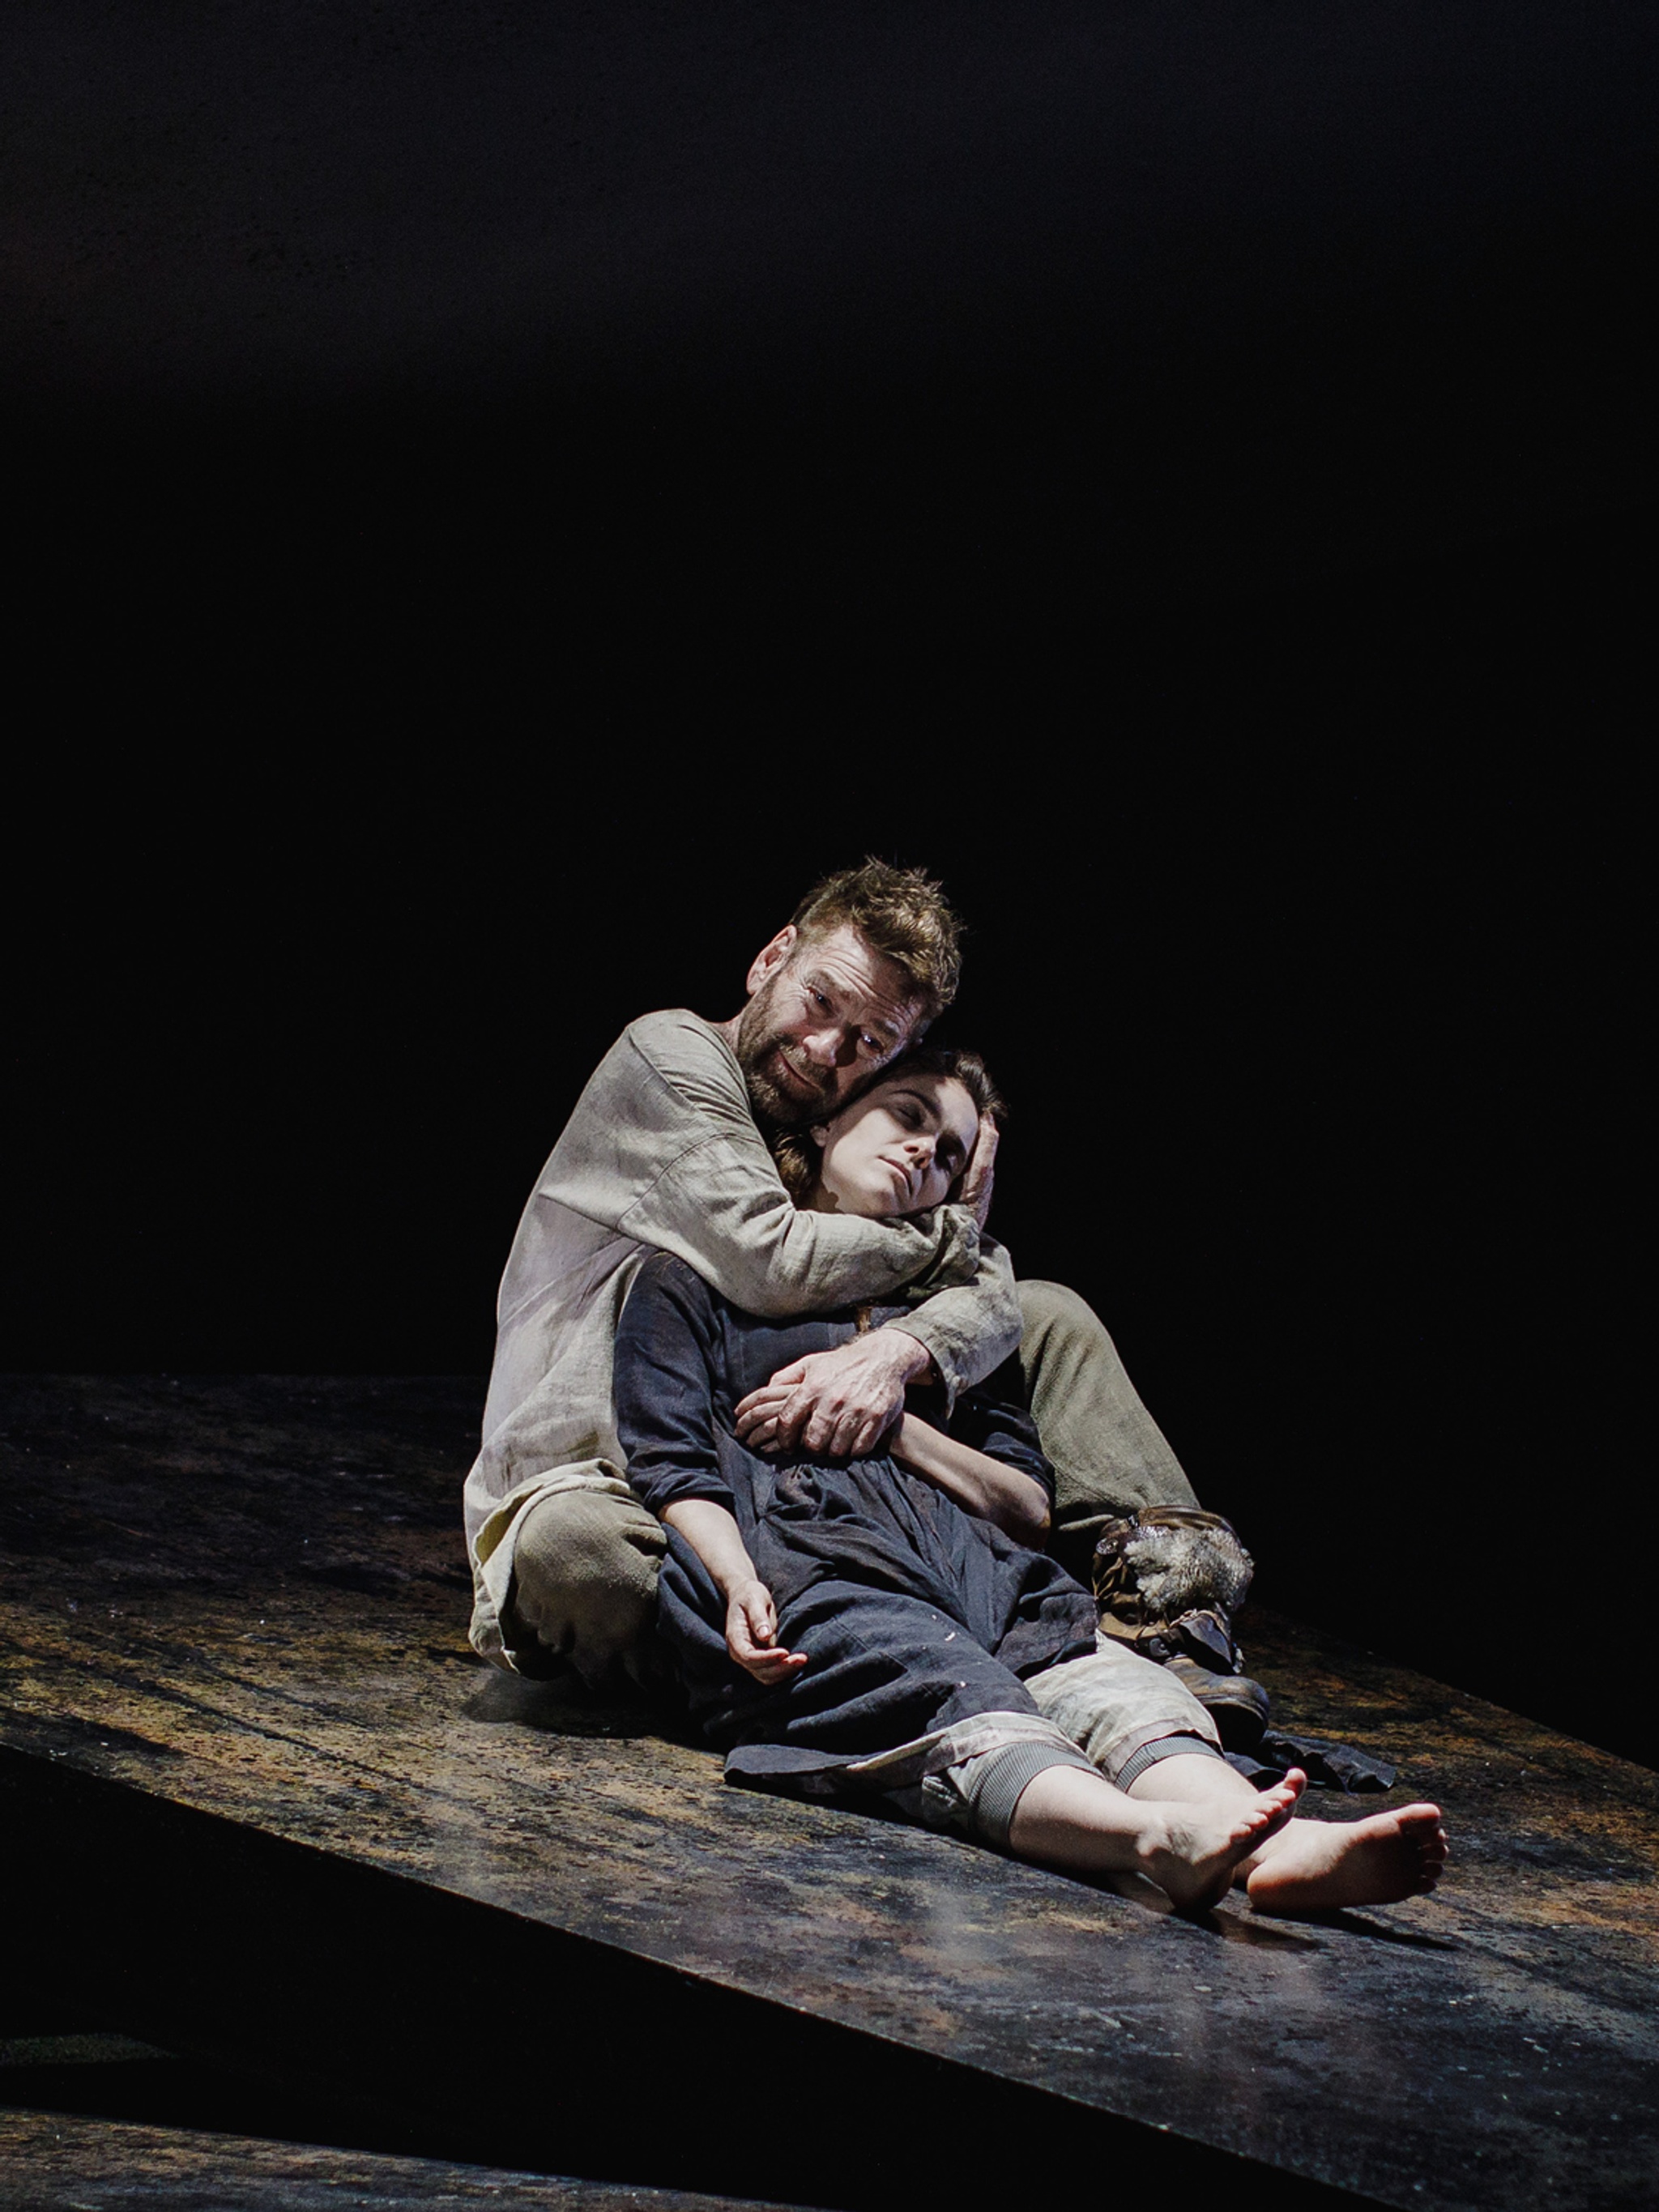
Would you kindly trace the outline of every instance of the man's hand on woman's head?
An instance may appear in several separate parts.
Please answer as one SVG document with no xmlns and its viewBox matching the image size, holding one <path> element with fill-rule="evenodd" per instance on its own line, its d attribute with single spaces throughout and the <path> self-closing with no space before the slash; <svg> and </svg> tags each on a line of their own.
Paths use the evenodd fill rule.
<svg viewBox="0 0 1659 2212">
<path fill-rule="evenodd" d="M 789 1652 L 776 1647 L 776 1610 L 769 1589 L 757 1578 L 734 1583 L 727 1593 L 726 1647 L 732 1658 L 764 1685 L 777 1682 L 805 1667 L 806 1655 Z"/>
<path fill-rule="evenodd" d="M 993 1191 L 995 1158 L 1000 1140 L 998 1127 L 990 1116 L 981 1114 L 973 1152 L 962 1176 L 957 1202 L 969 1209 L 982 1231 L 987 1225 Z"/>
<path fill-rule="evenodd" d="M 850 1458 L 870 1455 L 903 1410 L 905 1385 L 923 1376 L 932 1368 L 931 1356 L 916 1338 L 890 1326 L 857 1337 L 833 1351 L 809 1355 L 777 1371 L 768 1383 L 746 1396 L 735 1409 L 735 1432 L 739 1440 L 756 1451 L 801 1450 L 818 1457 Z"/>
</svg>

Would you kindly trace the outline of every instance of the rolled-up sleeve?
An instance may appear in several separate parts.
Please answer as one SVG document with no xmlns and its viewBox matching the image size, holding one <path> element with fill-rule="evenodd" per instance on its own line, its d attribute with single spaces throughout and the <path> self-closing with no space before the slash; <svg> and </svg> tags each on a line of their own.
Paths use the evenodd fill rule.
<svg viewBox="0 0 1659 2212">
<path fill-rule="evenodd" d="M 1023 1329 L 1012 1263 L 1006 1249 L 982 1234 L 978 1242 L 975 1277 L 970 1285 L 928 1292 L 910 1313 L 894 1323 L 923 1344 L 932 1356 L 945 1392 L 947 1410 L 954 1404 L 957 1393 L 982 1381 L 1018 1349 Z"/>
</svg>

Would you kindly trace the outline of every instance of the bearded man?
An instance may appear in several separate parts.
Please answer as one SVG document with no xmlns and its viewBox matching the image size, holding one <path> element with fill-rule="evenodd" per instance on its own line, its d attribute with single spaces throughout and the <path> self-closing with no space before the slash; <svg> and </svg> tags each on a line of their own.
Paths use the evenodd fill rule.
<svg viewBox="0 0 1659 2212">
<path fill-rule="evenodd" d="M 527 1675 L 573 1672 L 588 1684 L 654 1678 L 654 1585 L 665 1535 L 628 1488 L 611 1408 L 611 1356 L 617 1322 L 640 1260 L 652 1248 L 675 1253 L 735 1306 L 771 1318 L 908 1299 L 903 1320 L 788 1367 L 735 1410 L 740 1434 L 756 1446 L 854 1456 L 872 1448 L 902 1408 L 907 1385 L 930 1381 L 951 1401 L 1018 1351 L 1024 1391 L 1057 1476 L 1055 1549 L 1085 1571 L 1097 1532 L 1146 1507 L 1173 1508 L 1172 1522 L 1204 1519 L 1180 1466 L 1132 1388 L 1104 1328 L 1079 1297 L 1056 1284 L 1015 1283 L 1006 1254 L 985 1231 L 997 1133 L 985 1121 L 956 1201 L 922 1216 L 884 1221 L 795 1209 L 763 1130 L 823 1121 L 921 1037 L 957 988 L 960 924 L 925 874 L 871 860 L 818 884 L 750 965 L 743 1012 L 721 1024 L 682 1011 L 647 1014 L 627 1028 L 585 1089 L 528 1200 L 502 1281 L 483 1449 L 466 1480 L 465 1512 L 476 1589 L 471 1642 L 482 1656 Z"/>
</svg>

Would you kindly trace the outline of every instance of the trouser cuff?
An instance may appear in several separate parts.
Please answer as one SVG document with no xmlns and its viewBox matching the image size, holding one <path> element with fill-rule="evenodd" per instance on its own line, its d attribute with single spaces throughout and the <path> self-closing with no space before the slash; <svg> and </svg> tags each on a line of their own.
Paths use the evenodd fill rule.
<svg viewBox="0 0 1659 2212">
<path fill-rule="evenodd" d="M 1123 1762 L 1112 1777 L 1116 1787 L 1126 1791 L 1137 1778 L 1162 1759 L 1174 1756 L 1199 1755 L 1224 1760 L 1224 1755 L 1217 1745 L 1201 1735 L 1184 1732 L 1162 1736 L 1140 1745 Z"/>
<path fill-rule="evenodd" d="M 1030 1739 L 978 1755 L 951 1772 L 969 1811 L 975 1832 L 998 1850 L 1008 1849 L 1010 1828 L 1020 1796 L 1039 1773 L 1054 1767 L 1072 1767 L 1097 1777 L 1092 1763 L 1073 1747 Z"/>
</svg>

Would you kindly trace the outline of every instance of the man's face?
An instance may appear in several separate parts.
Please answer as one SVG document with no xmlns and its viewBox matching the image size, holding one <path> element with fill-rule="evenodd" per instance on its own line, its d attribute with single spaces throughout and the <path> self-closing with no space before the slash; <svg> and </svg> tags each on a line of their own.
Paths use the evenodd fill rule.
<svg viewBox="0 0 1659 2212">
<path fill-rule="evenodd" d="M 850 924 L 823 938 L 802 940 L 791 925 L 765 948 L 749 972 L 750 999 L 738 1021 L 735 1049 L 758 1112 L 782 1127 L 811 1123 L 835 1111 L 911 1042 L 923 1024 L 921 1006 L 898 967 L 872 950 Z"/>
</svg>

